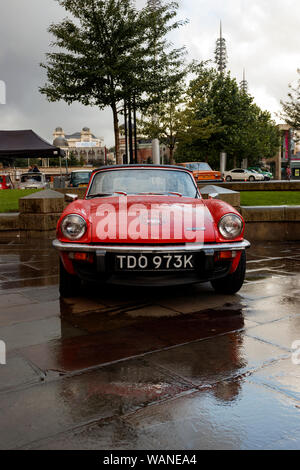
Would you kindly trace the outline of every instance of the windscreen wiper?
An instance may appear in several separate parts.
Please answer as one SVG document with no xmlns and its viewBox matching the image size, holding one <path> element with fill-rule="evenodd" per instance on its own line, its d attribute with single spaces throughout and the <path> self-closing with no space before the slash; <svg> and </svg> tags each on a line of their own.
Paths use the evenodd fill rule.
<svg viewBox="0 0 300 470">
<path fill-rule="evenodd" d="M 167 191 L 165 192 L 142 192 L 137 194 L 148 195 L 170 195 L 168 194 L 175 195 L 181 197 L 182 197 L 182 194 L 178 192 Z"/>
<path fill-rule="evenodd" d="M 89 198 L 93 198 L 102 197 L 111 196 L 115 193 L 97 193 L 93 194 L 90 194 L 86 197 Z"/>
<path fill-rule="evenodd" d="M 113 196 L 115 194 L 127 196 L 127 193 L 124 191 L 113 191 L 115 192 L 107 193 L 97 193 L 88 195 L 87 198 L 93 198 L 102 197 Z"/>
</svg>

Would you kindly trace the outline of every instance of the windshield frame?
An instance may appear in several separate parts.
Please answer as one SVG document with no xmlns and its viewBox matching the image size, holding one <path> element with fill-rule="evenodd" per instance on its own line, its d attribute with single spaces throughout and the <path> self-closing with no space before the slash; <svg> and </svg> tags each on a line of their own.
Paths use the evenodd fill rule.
<svg viewBox="0 0 300 470">
<path fill-rule="evenodd" d="M 174 171 L 181 172 L 186 174 L 190 177 L 195 189 L 195 196 L 190 198 L 200 199 L 201 195 L 199 189 L 196 183 L 192 173 L 190 170 L 184 168 L 171 168 L 157 167 L 153 166 L 152 168 L 146 167 L 140 166 L 142 167 L 121 167 L 102 169 L 93 173 L 85 195 L 85 199 L 89 200 L 93 199 L 93 195 L 89 193 L 92 187 L 95 177 L 100 173 L 115 171 L 126 171 L 131 170 L 129 171 L 140 170 L 147 171 L 151 170 L 166 171 Z M 148 194 L 151 195 L 151 193 L 128 193 L 127 196 L 138 195 L 144 195 Z M 172 196 L 172 193 L 160 194 L 157 193 L 156 195 L 165 196 Z M 118 193 L 111 193 L 102 197 L 112 197 L 110 196 Z M 190 197 L 186 196 L 182 195 L 182 197 Z"/>
</svg>

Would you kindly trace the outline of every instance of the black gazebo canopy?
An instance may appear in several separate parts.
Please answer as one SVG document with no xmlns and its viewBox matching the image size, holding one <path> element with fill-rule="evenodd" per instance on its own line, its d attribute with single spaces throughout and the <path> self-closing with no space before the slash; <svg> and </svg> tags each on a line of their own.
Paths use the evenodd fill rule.
<svg viewBox="0 0 300 470">
<path fill-rule="evenodd" d="M 15 131 L 0 131 L 0 159 L 32 158 L 53 158 L 62 156 L 63 157 L 65 156 L 65 152 L 61 149 L 50 144 L 31 130 L 19 130 Z"/>
</svg>

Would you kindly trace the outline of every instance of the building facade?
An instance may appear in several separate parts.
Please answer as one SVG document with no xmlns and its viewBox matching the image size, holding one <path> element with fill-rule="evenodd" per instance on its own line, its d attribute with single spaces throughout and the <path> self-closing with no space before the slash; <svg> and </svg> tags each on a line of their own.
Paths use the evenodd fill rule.
<svg viewBox="0 0 300 470">
<path fill-rule="evenodd" d="M 270 166 L 275 178 L 279 180 L 286 178 L 286 169 L 289 163 L 292 171 L 292 179 L 300 179 L 300 131 L 294 130 L 287 124 L 279 124 L 278 126 L 280 133 L 280 146 L 278 152 L 274 158 L 266 160 Z M 289 147 L 291 155 L 289 161 Z"/>
<path fill-rule="evenodd" d="M 97 138 L 88 127 L 84 127 L 81 132 L 77 132 L 73 134 L 65 134 L 64 130 L 60 127 L 57 127 L 53 134 L 53 144 L 63 149 L 65 152 L 68 159 L 75 157 L 77 161 L 83 164 L 99 165 L 104 164 L 106 159 L 106 150 L 103 138 Z"/>
</svg>

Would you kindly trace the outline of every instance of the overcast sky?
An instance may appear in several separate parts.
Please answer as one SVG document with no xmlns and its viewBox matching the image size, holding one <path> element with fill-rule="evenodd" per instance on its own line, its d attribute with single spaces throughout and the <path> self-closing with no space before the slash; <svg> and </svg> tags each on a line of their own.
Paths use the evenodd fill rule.
<svg viewBox="0 0 300 470">
<path fill-rule="evenodd" d="M 224 36 L 226 40 L 229 60 L 228 67 L 240 83 L 244 67 L 250 91 L 259 106 L 274 113 L 280 110 L 280 99 L 285 98 L 288 91 L 288 83 L 295 82 L 300 64 L 300 0 L 218 0 L 180 0 L 179 18 L 190 20 L 188 24 L 180 29 L 172 38 L 176 46 L 186 45 L 190 59 L 204 60 L 213 59 L 215 44 L 219 30 L 219 21 L 222 20 Z M 84 107 L 76 103 L 71 106 L 61 103 L 48 103 L 43 95 L 39 95 L 38 88 L 45 82 L 45 73 L 39 66 L 49 48 L 51 38 L 47 30 L 50 23 L 60 21 L 65 15 L 64 10 L 53 0 L 1 0 L 0 29 L 0 80 L 5 81 L 7 89 L 7 105 L 0 105 L 0 129 L 32 129 L 45 138 L 51 141 L 54 128 L 61 125 L 68 134 L 89 126 L 95 135 L 104 137 L 106 145 L 114 145 L 111 110 L 100 111 L 94 108 Z M 144 0 L 137 0 L 138 5 L 144 4 Z"/>
</svg>

